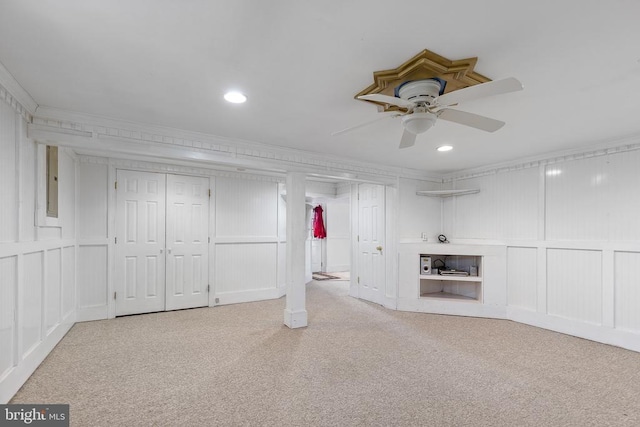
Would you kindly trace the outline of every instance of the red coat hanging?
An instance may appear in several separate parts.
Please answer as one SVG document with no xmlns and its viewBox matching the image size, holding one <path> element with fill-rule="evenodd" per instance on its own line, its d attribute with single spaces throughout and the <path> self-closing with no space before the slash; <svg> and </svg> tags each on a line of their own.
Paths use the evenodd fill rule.
<svg viewBox="0 0 640 427">
<path fill-rule="evenodd" d="M 323 208 L 319 205 L 314 208 L 313 229 L 313 237 L 320 239 L 326 238 L 326 232 L 323 220 Z"/>
</svg>

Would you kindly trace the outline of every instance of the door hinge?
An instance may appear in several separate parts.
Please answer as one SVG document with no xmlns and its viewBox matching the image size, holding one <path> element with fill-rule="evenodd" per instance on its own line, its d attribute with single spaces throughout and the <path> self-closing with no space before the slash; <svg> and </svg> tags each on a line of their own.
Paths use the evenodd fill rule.
<svg viewBox="0 0 640 427">
<path fill-rule="evenodd" d="M 357 235 L 357 240 L 359 243 L 359 235 Z"/>
<path fill-rule="evenodd" d="M 117 244 L 117 237 L 114 238 L 114 243 Z"/>
<path fill-rule="evenodd" d="M 116 191 L 118 187 L 118 183 L 116 180 L 114 186 L 114 187 Z"/>
<path fill-rule="evenodd" d="M 114 292 L 113 299 L 114 297 L 114 301 L 115 300 L 117 296 L 117 292 Z"/>
<path fill-rule="evenodd" d="M 209 236 L 208 239 L 208 243 L 212 242 L 211 241 Z"/>
<path fill-rule="evenodd" d="M 208 192 L 209 198 L 211 198 L 211 189 L 209 189 Z"/>
<path fill-rule="evenodd" d="M 358 285 L 360 282 L 360 278 L 358 275 L 357 280 Z"/>
<path fill-rule="evenodd" d="M 209 294 L 210 290 L 210 286 L 208 283 L 207 287 L 207 291 Z"/>
</svg>

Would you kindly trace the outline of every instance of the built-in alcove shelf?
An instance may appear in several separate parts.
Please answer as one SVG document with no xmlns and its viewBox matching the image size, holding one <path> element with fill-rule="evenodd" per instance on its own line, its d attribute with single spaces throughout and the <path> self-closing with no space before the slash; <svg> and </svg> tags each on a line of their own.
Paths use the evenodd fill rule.
<svg viewBox="0 0 640 427">
<path fill-rule="evenodd" d="M 448 276 L 436 274 L 429 274 L 425 275 L 420 275 L 420 279 L 430 280 L 447 281 L 459 281 L 478 282 L 482 282 L 482 277 L 478 276 L 456 276 L 454 275 Z"/>
<path fill-rule="evenodd" d="M 420 274 L 418 276 L 418 294 L 421 299 L 433 298 L 460 301 L 482 302 L 482 285 L 483 281 L 482 272 L 482 256 L 462 254 L 450 255 L 446 254 L 422 253 L 419 259 Z M 439 273 L 444 270 L 451 272 L 460 272 L 457 274 L 450 274 L 444 275 Z"/>
<path fill-rule="evenodd" d="M 440 198 L 471 194 L 475 194 L 481 191 L 478 189 L 452 189 L 450 190 L 423 190 L 415 192 L 417 195 L 433 197 L 442 197 Z"/>
<path fill-rule="evenodd" d="M 460 301 L 475 302 L 480 302 L 479 300 L 473 297 L 457 294 L 440 291 L 441 292 L 425 292 L 420 295 L 421 298 L 426 298 L 443 299 Z"/>
</svg>

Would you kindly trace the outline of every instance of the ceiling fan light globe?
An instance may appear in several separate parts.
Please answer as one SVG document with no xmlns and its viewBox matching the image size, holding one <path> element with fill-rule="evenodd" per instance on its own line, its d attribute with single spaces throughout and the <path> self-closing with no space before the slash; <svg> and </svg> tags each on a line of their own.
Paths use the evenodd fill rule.
<svg viewBox="0 0 640 427">
<path fill-rule="evenodd" d="M 414 113 L 409 115 L 403 116 L 402 120 L 404 128 L 408 131 L 417 135 L 425 132 L 431 128 L 434 124 L 437 118 L 436 114 L 430 113 Z"/>
</svg>

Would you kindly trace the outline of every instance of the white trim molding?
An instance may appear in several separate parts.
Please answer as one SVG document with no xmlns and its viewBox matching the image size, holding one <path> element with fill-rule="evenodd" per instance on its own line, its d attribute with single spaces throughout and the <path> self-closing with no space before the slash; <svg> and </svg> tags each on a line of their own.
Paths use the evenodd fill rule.
<svg viewBox="0 0 640 427">
<path fill-rule="evenodd" d="M 14 108 L 14 110 L 23 116 L 27 122 L 31 122 L 31 115 L 33 115 L 38 107 L 38 105 L 28 92 L 24 89 L 2 63 L 0 63 L 0 99 L 2 99 Z"/>
</svg>

